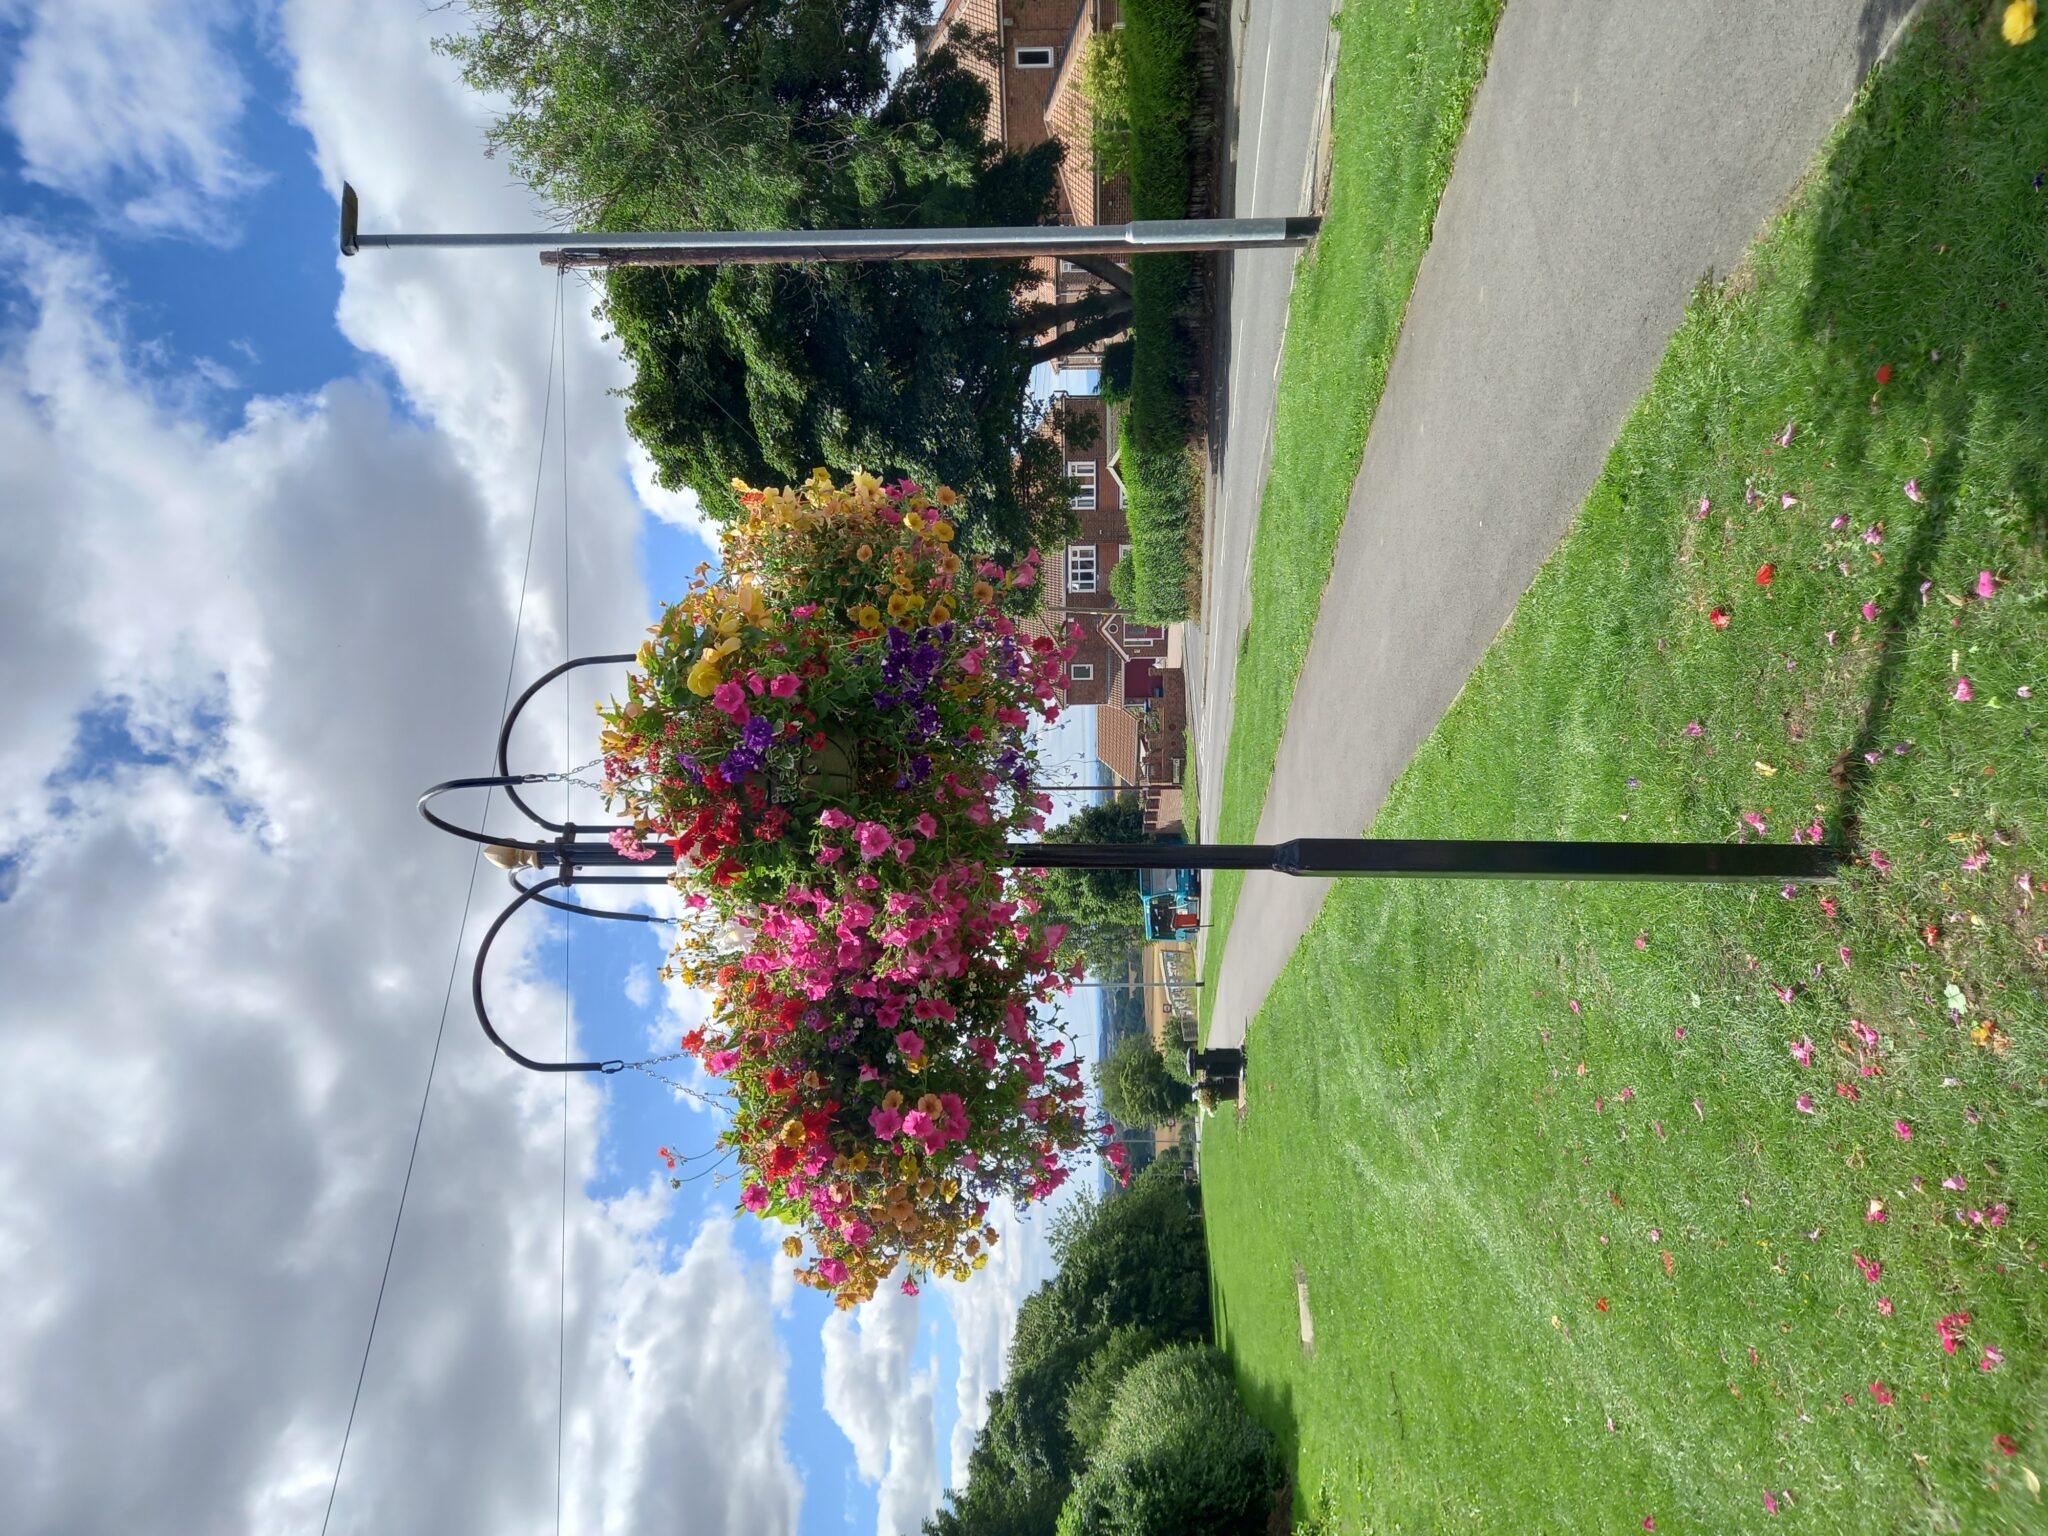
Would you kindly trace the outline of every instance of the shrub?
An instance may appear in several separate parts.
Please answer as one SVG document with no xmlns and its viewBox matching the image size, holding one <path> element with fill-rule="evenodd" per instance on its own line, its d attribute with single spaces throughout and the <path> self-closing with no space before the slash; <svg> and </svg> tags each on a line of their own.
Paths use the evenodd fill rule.
<svg viewBox="0 0 2048 1536">
<path fill-rule="evenodd" d="M 1117 607 L 1128 612 L 1135 612 L 1135 567 L 1133 555 L 1125 554 L 1117 563 L 1110 574 L 1109 585 L 1113 600 Z"/>
<path fill-rule="evenodd" d="M 1090 106 L 1092 150 L 1098 176 L 1104 181 L 1129 168 L 1131 133 L 1131 103 L 1124 28 L 1095 33 L 1087 42 L 1080 70 L 1079 90 Z"/>
<path fill-rule="evenodd" d="M 1115 1328 L 1076 1373 L 1065 1402 L 1064 1419 L 1068 1434 L 1084 1461 L 1104 1438 L 1121 1384 L 1132 1368 L 1162 1347 L 1163 1341 L 1150 1330 L 1136 1325 Z"/>
<path fill-rule="evenodd" d="M 1264 1531 L 1282 1471 L 1269 1434 L 1252 1420 L 1237 1396 L 1227 1358 L 1211 1346 L 1192 1345 L 1159 1351 L 1128 1369 L 1116 1394 L 1106 1431 L 1061 1511 L 1057 1536 L 1213 1536 Z"/>
</svg>

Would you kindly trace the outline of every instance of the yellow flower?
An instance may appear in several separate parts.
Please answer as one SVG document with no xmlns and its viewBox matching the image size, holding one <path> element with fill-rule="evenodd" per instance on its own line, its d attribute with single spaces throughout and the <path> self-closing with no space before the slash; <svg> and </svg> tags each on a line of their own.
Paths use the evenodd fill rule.
<svg viewBox="0 0 2048 1536">
<path fill-rule="evenodd" d="M 869 1154 L 864 1150 L 859 1150 L 850 1159 L 852 1170 L 857 1173 L 865 1172 L 869 1166 L 870 1162 Z"/>
<path fill-rule="evenodd" d="M 941 519 L 932 524 L 931 531 L 933 537 L 941 542 L 948 542 L 956 535 L 954 525 L 948 521 Z"/>
<path fill-rule="evenodd" d="M 943 1113 L 943 1104 L 937 1095 L 933 1093 L 927 1093 L 919 1097 L 916 1108 L 928 1116 L 937 1117 Z"/>
<path fill-rule="evenodd" d="M 858 623 L 863 630 L 878 630 L 882 623 L 881 613 L 873 604 L 867 604 L 858 609 Z"/>
<path fill-rule="evenodd" d="M 691 692 L 701 697 L 709 697 L 723 680 L 721 670 L 716 659 L 706 658 L 697 662 L 691 669 L 687 677 L 687 685 Z"/>
<path fill-rule="evenodd" d="M 791 1147 L 800 1146 L 805 1139 L 805 1131 L 801 1121 L 791 1117 L 780 1130 L 780 1139 L 783 1144 Z"/>
<path fill-rule="evenodd" d="M 792 1258 L 799 1257 L 804 1249 L 801 1239 L 793 1235 L 784 1239 L 781 1246 L 783 1254 L 787 1257 Z"/>
<path fill-rule="evenodd" d="M 856 558 L 863 563 L 869 561 L 873 555 L 872 545 L 863 542 L 856 550 Z"/>
<path fill-rule="evenodd" d="M 994 588 L 986 581 L 976 581 L 971 589 L 971 594 L 977 603 L 986 604 L 992 601 L 994 594 Z"/>
<path fill-rule="evenodd" d="M 987 1266 L 989 1256 L 986 1251 L 975 1255 L 972 1261 L 972 1268 L 979 1271 Z"/>
<path fill-rule="evenodd" d="M 912 595 L 899 592 L 891 595 L 887 605 L 890 618 L 900 618 L 921 604 L 921 600 Z"/>
<path fill-rule="evenodd" d="M 913 533 L 920 533 L 924 531 L 926 525 L 923 517 L 916 510 L 904 514 L 902 521 L 903 525 Z"/>
<path fill-rule="evenodd" d="M 2013 0 L 2005 9 L 2002 26 L 2003 37 L 2010 44 L 2016 46 L 2030 42 L 2036 35 L 2039 8 L 2036 0 Z"/>
<path fill-rule="evenodd" d="M 948 1177 L 940 1184 L 940 1193 L 946 1201 L 951 1202 L 957 1198 L 961 1187 L 958 1178 Z"/>
<path fill-rule="evenodd" d="M 935 499 L 941 507 L 950 507 L 956 504 L 959 498 L 957 493 L 950 486 L 940 485 L 935 494 Z"/>
<path fill-rule="evenodd" d="M 885 1094 L 882 1101 L 882 1106 L 886 1109 L 894 1110 L 900 1108 L 904 1101 L 904 1096 L 900 1091 L 892 1089 Z"/>
<path fill-rule="evenodd" d="M 918 1159 L 913 1155 L 905 1155 L 898 1164 L 900 1174 L 905 1178 L 913 1178 L 917 1175 L 919 1166 Z"/>
<path fill-rule="evenodd" d="M 935 624 L 943 624 L 952 618 L 953 612 L 946 600 L 942 599 L 933 605 L 931 613 L 931 621 Z"/>
</svg>

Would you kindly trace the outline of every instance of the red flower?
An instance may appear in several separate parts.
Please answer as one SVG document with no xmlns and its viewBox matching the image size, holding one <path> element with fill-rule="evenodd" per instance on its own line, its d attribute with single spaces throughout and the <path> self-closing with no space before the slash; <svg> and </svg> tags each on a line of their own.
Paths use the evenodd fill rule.
<svg viewBox="0 0 2048 1536">
<path fill-rule="evenodd" d="M 799 1151 L 794 1147 L 778 1143 L 770 1149 L 766 1159 L 766 1170 L 771 1176 L 779 1178 L 787 1176 L 795 1170 L 799 1162 Z"/>
<path fill-rule="evenodd" d="M 1762 586 L 1767 586 L 1771 584 L 1774 578 L 1775 570 L 1774 564 L 1768 562 L 1759 567 L 1754 578 L 1757 585 Z"/>
<path fill-rule="evenodd" d="M 1892 1391 L 1880 1380 L 1871 1382 L 1869 1389 L 1871 1396 L 1881 1405 L 1891 1405 L 1895 1399 Z"/>
<path fill-rule="evenodd" d="M 2009 1434 L 2000 1433 L 1994 1436 L 1994 1444 L 2001 1453 L 2009 1457 L 2016 1455 L 2018 1448 L 2016 1442 Z"/>
<path fill-rule="evenodd" d="M 1709 620 L 1716 629 L 1726 629 L 1730 623 L 1730 616 L 1724 608 L 1716 607 L 1709 613 Z"/>
<path fill-rule="evenodd" d="M 1596 1309 L 1603 1313 L 1607 1312 L 1609 1309 L 1608 1299 L 1603 1296 L 1596 1299 Z"/>
<path fill-rule="evenodd" d="M 1876 372 L 1876 380 L 1881 385 L 1887 384 L 1892 380 L 1894 370 L 1891 364 L 1880 365 Z"/>
</svg>

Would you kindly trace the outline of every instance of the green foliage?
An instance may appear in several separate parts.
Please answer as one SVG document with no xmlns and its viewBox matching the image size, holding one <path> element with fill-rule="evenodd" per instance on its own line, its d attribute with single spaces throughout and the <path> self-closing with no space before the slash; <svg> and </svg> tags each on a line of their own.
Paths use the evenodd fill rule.
<svg viewBox="0 0 2048 1536">
<path fill-rule="evenodd" d="M 1145 622 L 1170 623 L 1188 616 L 1191 576 L 1189 550 L 1202 500 L 1203 477 L 1198 455 L 1191 446 L 1188 398 L 1195 348 L 1190 310 L 1193 260 L 1187 256 L 1152 254 L 1134 258 L 1128 407 L 1122 423 L 1120 468 L 1126 491 L 1125 510 L 1133 547 L 1132 599 L 1128 609 Z M 1197 28 L 1191 0 L 1134 0 L 1123 8 L 1130 115 L 1130 186 L 1135 218 L 1181 218 L 1188 214 L 1192 189 L 1191 122 L 1195 94 L 1194 49 Z"/>
<path fill-rule="evenodd" d="M 1098 177 L 1105 181 L 1129 169 L 1131 133 L 1131 96 L 1126 54 L 1126 31 L 1121 28 L 1093 34 L 1088 41 L 1080 69 L 1079 89 L 1091 108 L 1091 147 Z"/>
<path fill-rule="evenodd" d="M 1092 969 L 1103 968 L 1142 941 L 1143 915 L 1138 872 L 1130 869 L 1055 869 L 1047 872 L 1044 887 L 1045 906 L 1069 927 L 1067 955 Z M 1138 843 L 1151 841 L 1151 833 L 1145 828 L 1143 807 L 1134 795 L 1120 795 L 1109 801 L 1086 807 L 1045 832 L 1046 842 Z"/>
<path fill-rule="evenodd" d="M 1159 1052 L 1147 1036 L 1140 1035 L 1123 1038 L 1098 1065 L 1097 1074 L 1104 1112 L 1124 1126 L 1152 1126 L 1175 1120 L 1187 1109 L 1189 1098 L 1186 1086 L 1170 1074 Z"/>
<path fill-rule="evenodd" d="M 889 81 L 887 50 L 922 19 L 915 0 L 473 0 L 477 31 L 442 41 L 471 84 L 509 103 L 489 138 L 540 197 L 573 225 L 678 230 L 1035 224 L 1048 215 L 1060 149 L 1054 142 L 1011 153 L 986 141 L 987 89 L 944 48 Z M 966 496 L 964 535 L 997 553 L 1061 540 L 1070 513 L 1056 448 L 1035 437 L 1025 344 L 1047 318 L 1022 306 L 1023 262 L 625 268 L 605 276 L 603 312 L 634 371 L 627 418 L 666 487 L 693 487 L 715 517 L 737 510 L 729 482 L 795 483 L 821 463 L 952 485 Z"/>
<path fill-rule="evenodd" d="M 2040 1466 L 2048 1303 L 2026 1213 L 2047 1182 L 2042 871 L 2047 868 L 2048 396 L 2038 385 L 2048 318 L 2048 223 L 2034 178 L 2048 162 L 2048 59 L 2001 44 L 1982 4 L 1929 4 L 1728 283 L 1698 294 L 1570 531 L 1385 803 L 1371 836 L 1612 837 L 1727 841 L 1742 810 L 1770 811 L 1772 841 L 1818 814 L 1829 842 L 1886 854 L 1824 894 L 1665 886 L 1358 885 L 1334 893 L 1259 1013 L 1257 1111 L 1208 1121 L 1202 1151 L 1220 1317 L 1247 1401 L 1294 1453 L 1298 1487 L 1331 1486 L 1341 1529 L 1581 1529 L 1771 1530 L 1758 1489 L 1792 1490 L 1802 1531 L 2039 1533 L 2043 1515 L 2021 1471 Z M 1318 1348 L 1305 1356 L 1288 1271 L 1298 1261 L 1309 1280 Z M 1936 1345 L 1941 1317 L 1971 1316 L 1956 1356 Z M 2005 1228 L 1954 1219 L 2011 1204 Z M 1803 1069 L 1786 1046 L 1810 1033 L 1817 1061 Z"/>
<path fill-rule="evenodd" d="M 1057 1536 L 1217 1536 L 1264 1531 L 1282 1473 L 1270 1435 L 1251 1418 L 1238 1398 L 1227 1358 L 1207 1345 L 1187 1345 L 1158 1352 L 1133 1366 L 1122 1379 L 1105 1432 L 1060 1513 Z"/>
<path fill-rule="evenodd" d="M 1110 573 L 1109 584 L 1113 600 L 1117 607 L 1128 612 L 1135 610 L 1135 567 L 1132 559 L 1128 554 L 1118 560 Z"/>
<path fill-rule="evenodd" d="M 1113 1367 L 1092 1362 L 1106 1348 L 1130 1355 L 1138 1332 L 1164 1343 L 1208 1337 L 1210 1323 L 1206 1258 L 1194 1191 L 1177 1172 L 1157 1177 L 1148 1169 L 1113 1199 L 1078 1196 L 1054 1218 L 1049 1235 L 1059 1272 L 1023 1302 L 1013 1334 L 1005 1386 L 989 1396 L 989 1415 L 970 1455 L 968 1481 L 924 1527 L 927 1536 L 965 1536 L 966 1532 L 1049 1536 L 1082 1454 L 1068 1413 L 1076 1384 Z"/>
<path fill-rule="evenodd" d="M 1075 1377 L 1065 1403 L 1065 1423 L 1068 1435 L 1085 1459 L 1104 1436 L 1118 1389 L 1129 1369 L 1162 1347 L 1160 1339 L 1148 1329 L 1129 1325 L 1112 1331 L 1086 1360 Z"/>
<path fill-rule="evenodd" d="M 1112 405 L 1119 405 L 1128 401 L 1131 389 L 1133 344 L 1128 336 L 1109 343 L 1102 349 L 1098 391 L 1104 401 Z"/>
</svg>

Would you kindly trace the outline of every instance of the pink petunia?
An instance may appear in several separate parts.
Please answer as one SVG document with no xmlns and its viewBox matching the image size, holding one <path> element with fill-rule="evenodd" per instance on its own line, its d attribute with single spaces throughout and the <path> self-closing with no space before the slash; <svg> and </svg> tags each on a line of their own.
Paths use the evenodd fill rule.
<svg viewBox="0 0 2048 1536">
<path fill-rule="evenodd" d="M 1908 499 L 1916 503 L 1921 503 L 1924 499 L 1916 478 L 1908 480 L 1904 485 L 1903 490 Z"/>
<path fill-rule="evenodd" d="M 1791 986 L 1780 986 L 1772 983 L 1772 990 L 1782 1004 L 1789 1006 L 1794 1001 L 1795 989 Z"/>
<path fill-rule="evenodd" d="M 819 816 L 820 824 L 829 829 L 839 830 L 853 826 L 853 818 L 845 811 L 837 807 L 827 807 Z"/>
<path fill-rule="evenodd" d="M 1861 606 L 1862 616 L 1866 622 L 1874 622 L 1878 617 L 1880 610 L 1878 603 L 1873 600 L 1867 600 Z"/>
<path fill-rule="evenodd" d="M 1795 496 L 1789 493 L 1781 493 L 1781 509 L 1788 509 L 1797 504 L 1799 499 Z"/>
<path fill-rule="evenodd" d="M 1914 1134 L 1913 1127 L 1906 1119 L 1895 1119 L 1894 1126 L 1895 1131 L 1901 1141 L 1910 1141 Z"/>
<path fill-rule="evenodd" d="M 901 1110 L 882 1105 L 873 1111 L 869 1117 L 871 1128 L 878 1139 L 888 1141 L 895 1139 L 903 1129 L 904 1117 Z"/>
<path fill-rule="evenodd" d="M 895 1043 L 899 1052 L 907 1058 L 914 1059 L 921 1057 L 925 1053 L 926 1041 L 915 1031 L 908 1028 L 895 1035 Z"/>
<path fill-rule="evenodd" d="M 721 683 L 714 689 L 711 699 L 714 708 L 727 715 L 737 723 L 743 724 L 750 717 L 750 711 L 746 703 L 746 692 L 742 685 L 732 680 Z"/>
<path fill-rule="evenodd" d="M 1894 1312 L 1894 1304 L 1889 1296 L 1881 1296 L 1877 1299 L 1876 1307 L 1880 1315 L 1891 1316 Z"/>
<path fill-rule="evenodd" d="M 1762 1492 L 1762 1499 L 1767 1513 L 1774 1515 L 1778 1513 L 1778 1503 L 1771 1490 L 1765 1488 Z"/>
<path fill-rule="evenodd" d="M 765 1186 L 758 1183 L 750 1183 L 745 1186 L 741 1199 L 742 1205 L 746 1210 L 758 1212 L 766 1209 L 769 1202 L 769 1195 Z"/>
<path fill-rule="evenodd" d="M 1582 1010 L 1580 1002 L 1576 998 L 1568 1000 L 1568 1006 L 1571 1012 L 1577 1015 L 1581 1014 Z"/>
<path fill-rule="evenodd" d="M 1892 1392 L 1880 1379 L 1871 1383 L 1869 1389 L 1871 1396 L 1881 1405 L 1891 1405 L 1894 1401 L 1894 1396 Z"/>
<path fill-rule="evenodd" d="M 1880 874 L 1888 872 L 1891 867 L 1891 862 L 1882 850 L 1872 848 L 1869 857 L 1872 867 Z"/>
<path fill-rule="evenodd" d="M 1996 578 L 1993 572 L 1987 569 L 1978 573 L 1975 589 L 1976 596 L 1982 599 L 1989 599 L 1995 595 L 1996 587 Z"/>
<path fill-rule="evenodd" d="M 869 862 L 890 851 L 896 841 L 887 828 L 873 821 L 865 821 L 858 824 L 855 830 L 856 839 L 862 859 Z"/>
<path fill-rule="evenodd" d="M 1971 1319 L 1970 1314 L 1966 1311 L 1944 1315 L 1937 1324 L 1937 1332 L 1943 1351 L 1950 1355 L 1956 1354 L 1963 1333 L 1969 1326 Z"/>
<path fill-rule="evenodd" d="M 916 1139 L 927 1138 L 936 1128 L 932 1117 L 923 1111 L 914 1109 L 902 1117 L 901 1131 L 904 1136 Z"/>
<path fill-rule="evenodd" d="M 1883 525 L 1881 521 L 1865 530 L 1862 536 L 1864 542 L 1869 545 L 1881 545 L 1883 541 Z"/>
<path fill-rule="evenodd" d="M 1968 676 L 1959 677 L 1955 685 L 1952 697 L 1958 702 L 1971 702 L 1974 698 L 1974 691 L 1972 683 Z"/>
<path fill-rule="evenodd" d="M 776 698 L 793 698 L 800 692 L 802 681 L 798 674 L 786 672 L 774 677 L 769 684 L 769 692 Z"/>
<path fill-rule="evenodd" d="M 1814 1046 L 1810 1038 L 1803 1035 L 1799 1041 L 1790 1044 L 1789 1048 L 1796 1061 L 1802 1066 L 1812 1065 Z"/>
<path fill-rule="evenodd" d="M 830 1285 L 836 1286 L 847 1280 L 848 1270 L 845 1262 L 833 1256 L 820 1261 L 817 1267 L 819 1276 Z"/>
<path fill-rule="evenodd" d="M 1795 420 L 1788 420 L 1784 428 L 1777 438 L 1776 443 L 1778 447 L 1788 447 L 1793 440 L 1796 424 Z"/>
<path fill-rule="evenodd" d="M 1688 722 L 1682 730 L 1682 734 L 1688 737 L 1700 737 L 1703 733 L 1703 729 L 1698 720 Z"/>
<path fill-rule="evenodd" d="M 1812 1094 L 1802 1093 L 1795 1099 L 1795 1108 L 1803 1114 L 1812 1115 L 1817 1113 Z"/>
<path fill-rule="evenodd" d="M 1979 851 L 1966 856 L 1961 862 L 1960 868 L 1966 872 L 1975 872 L 1985 867 L 1989 861 L 1989 854 L 1983 851 Z"/>
<path fill-rule="evenodd" d="M 1859 1252 L 1852 1252 L 1852 1258 L 1865 1280 L 1870 1283 L 1876 1283 L 1882 1273 L 1883 1267 L 1881 1262 L 1873 1259 L 1868 1259 Z"/>
<path fill-rule="evenodd" d="M 1979 1370 L 1988 1374 L 2004 1363 L 2005 1358 L 2002 1351 L 1993 1346 L 1986 1345 L 1978 1365 Z"/>
</svg>

